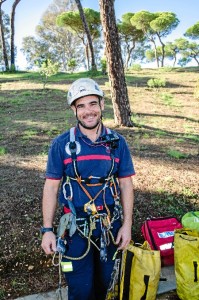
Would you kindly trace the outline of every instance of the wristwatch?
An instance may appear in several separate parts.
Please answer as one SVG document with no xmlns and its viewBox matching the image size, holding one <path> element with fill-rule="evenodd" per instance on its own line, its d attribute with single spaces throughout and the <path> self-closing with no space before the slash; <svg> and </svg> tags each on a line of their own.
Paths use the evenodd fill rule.
<svg viewBox="0 0 199 300">
<path fill-rule="evenodd" d="M 53 227 L 41 227 L 40 231 L 42 235 L 43 234 L 47 232 L 53 232 Z"/>
</svg>

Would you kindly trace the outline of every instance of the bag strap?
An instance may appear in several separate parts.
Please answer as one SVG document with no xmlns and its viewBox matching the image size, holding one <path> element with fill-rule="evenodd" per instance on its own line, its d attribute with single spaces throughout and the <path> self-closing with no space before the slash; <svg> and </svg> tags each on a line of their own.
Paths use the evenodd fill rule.
<svg viewBox="0 0 199 300">
<path fill-rule="evenodd" d="M 150 275 L 149 277 L 149 275 L 144 275 L 145 290 L 144 294 L 141 298 L 140 300 L 146 300 L 148 288 Z"/>
<path fill-rule="evenodd" d="M 193 261 L 194 269 L 194 282 L 198 282 L 197 272 L 198 266 L 198 265 L 197 261 Z"/>
<path fill-rule="evenodd" d="M 127 250 L 125 265 L 124 276 L 123 294 L 122 300 L 130 300 L 129 297 L 129 293 L 130 279 L 132 263 L 134 255 L 134 253 L 130 251 Z"/>
</svg>

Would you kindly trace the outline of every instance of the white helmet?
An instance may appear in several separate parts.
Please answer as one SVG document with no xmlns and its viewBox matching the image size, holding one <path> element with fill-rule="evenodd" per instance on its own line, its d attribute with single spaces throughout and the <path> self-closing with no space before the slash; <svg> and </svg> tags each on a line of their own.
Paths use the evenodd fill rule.
<svg viewBox="0 0 199 300">
<path fill-rule="evenodd" d="M 70 86 L 67 96 L 67 101 L 70 106 L 74 103 L 73 102 L 79 98 L 90 95 L 96 95 L 102 97 L 104 96 L 104 94 L 97 83 L 93 80 L 89 78 L 82 78 L 77 80 Z"/>
</svg>

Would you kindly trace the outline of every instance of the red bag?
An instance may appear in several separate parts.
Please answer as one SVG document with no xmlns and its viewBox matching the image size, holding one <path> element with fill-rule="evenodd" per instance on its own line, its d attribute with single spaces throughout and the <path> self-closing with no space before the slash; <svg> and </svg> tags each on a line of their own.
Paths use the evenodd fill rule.
<svg viewBox="0 0 199 300">
<path fill-rule="evenodd" d="M 162 266 L 173 265 L 174 263 L 174 230 L 182 227 L 181 223 L 174 217 L 163 217 L 159 218 L 154 218 L 146 220 L 142 226 L 141 230 L 144 237 L 149 243 L 152 249 L 155 250 L 160 250 L 160 251 Z"/>
</svg>

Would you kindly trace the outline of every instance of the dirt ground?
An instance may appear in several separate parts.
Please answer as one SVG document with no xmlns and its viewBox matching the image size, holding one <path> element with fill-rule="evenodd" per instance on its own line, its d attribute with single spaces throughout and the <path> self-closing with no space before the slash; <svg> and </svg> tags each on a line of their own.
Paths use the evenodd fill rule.
<svg viewBox="0 0 199 300">
<path fill-rule="evenodd" d="M 67 88 L 68 78 L 59 82 L 49 82 L 47 90 L 43 91 L 40 83 L 29 80 L 6 78 L 0 75 L 1 87 L 0 95 L 1 107 L 1 145 L 0 168 L 1 172 L 0 217 L 0 274 L 1 278 L 0 293 L 0 299 L 14 299 L 21 296 L 57 289 L 58 283 L 58 267 L 52 266 L 52 257 L 48 257 L 42 252 L 41 247 L 40 227 L 42 223 L 41 206 L 42 191 L 45 178 L 45 170 L 48 146 L 55 136 L 71 126 L 75 121 L 65 104 L 66 98 L 65 92 Z M 180 219 L 187 211 L 199 209 L 198 187 L 199 177 L 198 166 L 199 150 L 198 99 L 194 98 L 194 91 L 199 77 L 197 72 L 169 72 L 154 74 L 159 77 L 164 77 L 166 81 L 166 87 L 156 90 L 147 88 L 147 80 L 155 76 L 150 72 L 143 72 L 138 75 L 132 74 L 127 76 L 127 81 L 130 101 L 133 114 L 134 128 L 114 128 L 120 133 L 124 135 L 128 142 L 133 158 L 136 174 L 133 179 L 135 191 L 134 223 L 132 233 L 134 241 L 139 242 L 143 241 L 140 228 L 146 218 L 164 216 L 176 216 Z M 97 79 L 106 94 L 106 105 L 107 109 L 104 115 L 104 123 L 114 129 L 109 89 L 107 83 L 107 77 Z M 178 298 L 175 291 L 157 298 L 162 299 L 178 300 Z M 57 226 L 57 217 L 54 225 Z"/>
</svg>

